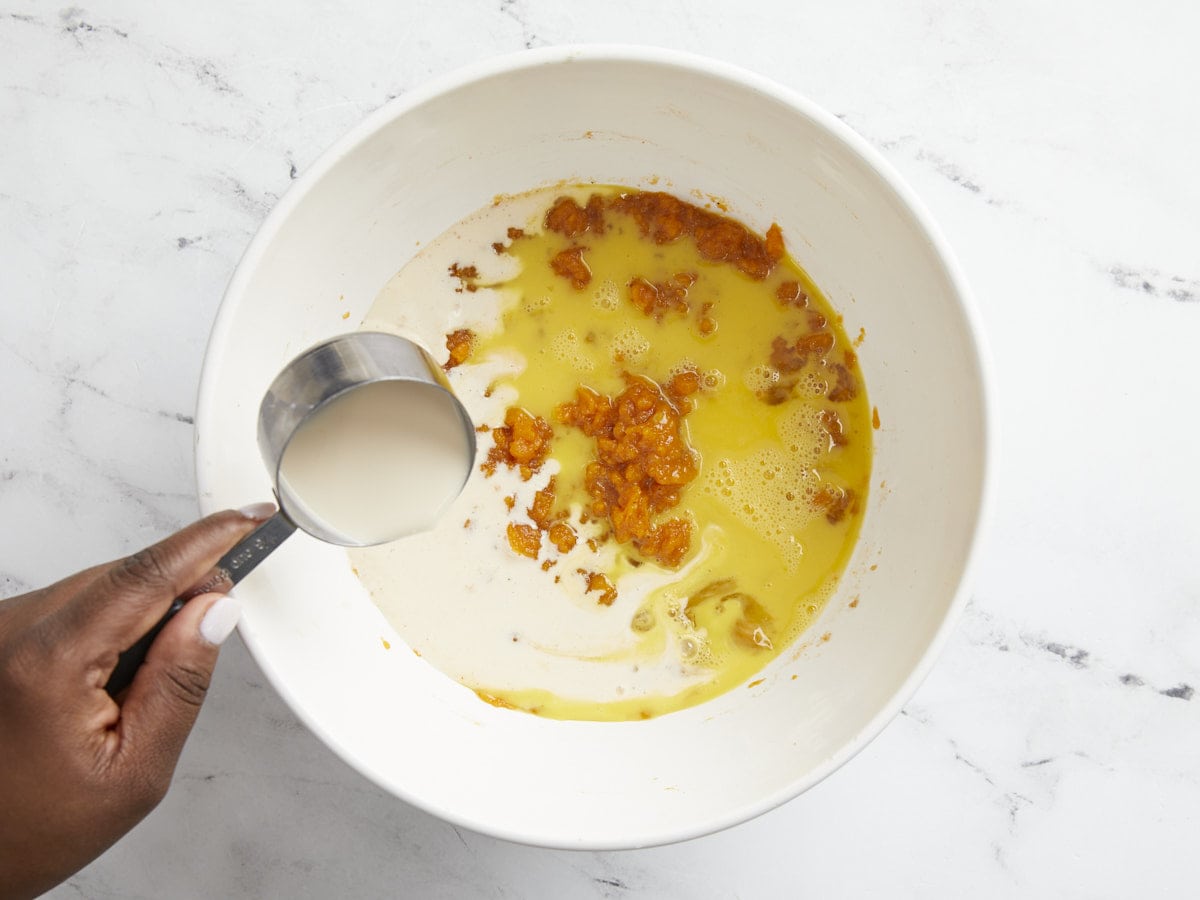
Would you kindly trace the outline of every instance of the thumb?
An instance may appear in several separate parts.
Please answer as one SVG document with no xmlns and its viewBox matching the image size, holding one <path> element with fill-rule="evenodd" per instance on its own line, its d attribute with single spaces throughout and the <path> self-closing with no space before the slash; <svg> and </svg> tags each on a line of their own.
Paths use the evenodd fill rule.
<svg viewBox="0 0 1200 900">
<path fill-rule="evenodd" d="M 206 593 L 191 600 L 168 623 L 154 641 L 121 706 L 121 754 L 159 789 L 165 791 L 185 742 L 207 693 L 222 641 L 232 632 L 240 615 L 240 603 L 235 597 Z"/>
</svg>

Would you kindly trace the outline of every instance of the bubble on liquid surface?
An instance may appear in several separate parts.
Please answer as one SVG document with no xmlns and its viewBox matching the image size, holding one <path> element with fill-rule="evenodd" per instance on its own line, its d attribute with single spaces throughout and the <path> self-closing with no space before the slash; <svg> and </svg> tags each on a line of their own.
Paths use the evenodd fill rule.
<svg viewBox="0 0 1200 900">
<path fill-rule="evenodd" d="M 597 285 L 592 295 L 592 304 L 596 309 L 606 311 L 614 311 L 619 307 L 621 295 L 617 285 L 611 278 L 606 278 Z"/>
<path fill-rule="evenodd" d="M 611 352 L 614 359 L 632 363 L 636 362 L 650 350 L 652 344 L 647 337 L 634 326 L 628 326 L 613 337 L 611 344 Z"/>
<path fill-rule="evenodd" d="M 522 300 L 522 309 L 527 313 L 535 313 L 549 306 L 551 302 L 551 297 L 547 294 L 542 294 L 538 295 L 527 295 Z"/>
<path fill-rule="evenodd" d="M 595 368 L 595 363 L 584 351 L 578 335 L 573 329 L 568 329 L 559 333 L 550 343 L 550 352 L 559 361 L 570 366 L 579 372 L 589 372 Z"/>
<path fill-rule="evenodd" d="M 780 372 L 767 364 L 760 364 L 746 370 L 743 377 L 743 381 L 748 389 L 757 394 L 768 390 L 780 381 Z"/>
</svg>

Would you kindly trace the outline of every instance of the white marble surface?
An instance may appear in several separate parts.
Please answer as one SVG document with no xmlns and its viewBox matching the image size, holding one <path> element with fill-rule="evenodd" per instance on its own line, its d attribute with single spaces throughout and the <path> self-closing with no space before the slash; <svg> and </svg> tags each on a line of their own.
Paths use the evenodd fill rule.
<svg viewBox="0 0 1200 900">
<path fill-rule="evenodd" d="M 430 76 L 482 56 L 550 43 L 633 40 L 696 51 L 751 67 L 811 96 L 868 138 L 915 186 L 946 231 L 973 283 L 995 354 L 1001 436 L 996 512 L 972 602 L 937 669 L 895 722 L 861 756 L 809 793 L 755 822 L 684 845 L 625 853 L 556 852 L 517 846 L 454 829 L 389 797 L 357 775 L 299 725 L 234 638 L 166 802 L 140 827 L 54 897 L 479 897 L 1194 896 L 1200 868 L 1200 576 L 1197 569 L 1200 436 L 1200 55 L 1200 7 L 1168 0 L 1042 3 L 918 2 L 560 3 L 543 0 L 310 4 L 105 2 L 78 8 L 9 0 L 0 5 L 0 532 L 0 591 L 12 594 L 150 542 L 194 516 L 191 413 L 207 331 L 237 257 L 288 181 L 361 116 Z"/>
</svg>

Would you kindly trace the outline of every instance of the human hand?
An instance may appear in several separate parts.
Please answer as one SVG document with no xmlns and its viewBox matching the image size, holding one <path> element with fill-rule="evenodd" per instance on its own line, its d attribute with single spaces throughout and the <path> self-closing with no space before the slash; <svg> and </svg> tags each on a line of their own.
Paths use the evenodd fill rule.
<svg viewBox="0 0 1200 900">
<path fill-rule="evenodd" d="M 205 697 L 220 644 L 236 625 L 239 609 L 235 599 L 211 592 L 192 599 L 160 632 L 128 689 L 114 700 L 103 689 L 120 653 L 157 623 L 175 598 L 202 579 L 225 552 L 274 512 L 269 503 L 215 514 L 130 557 L 83 571 L 49 587 L 0 602 L 0 898 L 31 897 L 50 888 L 94 859 L 150 812 L 165 795 L 181 751 Z"/>
</svg>

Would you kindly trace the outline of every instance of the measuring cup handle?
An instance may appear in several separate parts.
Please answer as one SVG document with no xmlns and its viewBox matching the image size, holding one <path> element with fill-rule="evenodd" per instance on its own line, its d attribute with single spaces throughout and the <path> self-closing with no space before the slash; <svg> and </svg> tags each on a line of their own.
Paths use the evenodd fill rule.
<svg viewBox="0 0 1200 900">
<path fill-rule="evenodd" d="M 296 524 L 281 511 L 277 511 L 273 516 L 240 541 L 217 562 L 216 571 L 224 572 L 227 576 L 230 586 L 235 585 L 276 549 L 297 529 Z"/>
<path fill-rule="evenodd" d="M 114 697 L 128 687 L 156 637 L 169 620 L 192 598 L 213 591 L 227 591 L 239 582 L 293 533 L 297 526 L 280 511 L 245 537 L 221 558 L 211 572 L 196 585 L 175 599 L 163 617 L 135 643 L 119 655 L 118 662 L 105 686 L 106 693 Z"/>
</svg>

